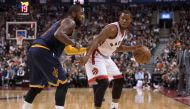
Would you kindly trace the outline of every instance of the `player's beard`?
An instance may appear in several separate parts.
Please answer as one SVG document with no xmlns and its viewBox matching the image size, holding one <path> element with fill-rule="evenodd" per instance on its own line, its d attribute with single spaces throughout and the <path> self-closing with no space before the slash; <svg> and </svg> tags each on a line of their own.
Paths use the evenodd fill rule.
<svg viewBox="0 0 190 109">
<path fill-rule="evenodd" d="M 81 21 L 76 18 L 75 19 L 76 26 L 77 28 L 81 26 L 82 22 L 81 24 Z"/>
</svg>

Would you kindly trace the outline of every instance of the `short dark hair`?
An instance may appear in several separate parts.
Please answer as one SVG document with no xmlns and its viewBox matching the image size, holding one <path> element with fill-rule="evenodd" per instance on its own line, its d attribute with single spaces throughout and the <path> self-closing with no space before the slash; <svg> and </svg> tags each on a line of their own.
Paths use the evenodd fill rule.
<svg viewBox="0 0 190 109">
<path fill-rule="evenodd" d="M 69 14 L 67 15 L 71 15 L 73 11 L 74 12 L 77 12 L 83 7 L 79 4 L 74 4 L 76 5 L 72 5 L 69 9 L 67 13 Z"/>
<path fill-rule="evenodd" d="M 128 10 L 124 10 L 120 12 L 120 16 L 123 12 L 125 14 L 129 14 L 132 18 L 132 15 L 130 11 Z"/>
</svg>

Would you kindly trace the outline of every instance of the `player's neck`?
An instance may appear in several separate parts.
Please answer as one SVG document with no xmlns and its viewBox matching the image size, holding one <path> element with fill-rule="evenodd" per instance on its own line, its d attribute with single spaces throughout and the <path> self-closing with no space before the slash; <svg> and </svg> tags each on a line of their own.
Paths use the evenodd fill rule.
<svg viewBox="0 0 190 109">
<path fill-rule="evenodd" d="M 124 34 L 126 29 L 125 29 L 120 26 L 120 31 L 123 36 Z"/>
<path fill-rule="evenodd" d="M 123 27 L 119 24 L 121 23 L 118 23 L 119 25 L 120 30 L 123 35 L 125 33 L 123 32 L 127 29 L 121 28 Z"/>
</svg>

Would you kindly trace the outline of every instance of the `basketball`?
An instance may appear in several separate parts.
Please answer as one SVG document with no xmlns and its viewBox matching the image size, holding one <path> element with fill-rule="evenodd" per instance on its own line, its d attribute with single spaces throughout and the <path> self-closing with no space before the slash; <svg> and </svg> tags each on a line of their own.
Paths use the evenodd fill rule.
<svg viewBox="0 0 190 109">
<path fill-rule="evenodd" d="M 151 53 L 149 49 L 145 46 L 144 46 L 137 48 L 133 53 L 133 55 L 136 61 L 141 64 L 146 64 L 150 61 L 151 57 Z"/>
</svg>

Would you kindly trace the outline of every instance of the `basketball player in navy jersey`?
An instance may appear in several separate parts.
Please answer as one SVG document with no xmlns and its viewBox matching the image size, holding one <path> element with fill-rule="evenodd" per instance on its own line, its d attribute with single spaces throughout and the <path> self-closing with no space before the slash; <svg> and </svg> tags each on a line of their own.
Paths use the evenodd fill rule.
<svg viewBox="0 0 190 109">
<path fill-rule="evenodd" d="M 109 84 L 109 80 L 113 80 L 112 94 L 112 98 L 111 109 L 118 109 L 118 104 L 121 94 L 124 80 L 122 74 L 119 70 L 115 63 L 112 61 L 111 56 L 114 52 L 126 52 L 131 51 L 131 52 L 135 50 L 139 47 L 142 47 L 140 46 L 126 46 L 121 44 L 122 40 L 127 36 L 127 31 L 129 26 L 132 21 L 132 17 L 130 12 L 126 10 L 121 12 L 118 23 L 116 22 L 106 25 L 102 31 L 100 33 L 92 42 L 90 47 L 89 47 L 87 52 L 85 56 L 81 59 L 80 63 L 84 65 L 85 64 L 86 71 L 88 78 L 88 84 L 93 85 L 94 95 L 94 99 L 95 109 L 100 109 L 102 104 L 103 99 L 107 88 Z"/>
<path fill-rule="evenodd" d="M 24 103 L 22 107 L 22 109 L 30 109 L 32 103 L 37 94 L 41 92 L 45 85 L 49 84 L 50 85 L 57 87 L 55 94 L 55 109 L 64 109 L 65 97 L 66 97 L 67 89 L 67 81 L 64 69 L 62 67 L 58 59 L 61 55 L 63 51 L 65 46 L 70 45 L 77 46 L 75 47 L 79 48 L 78 44 L 77 44 L 70 39 L 73 32 L 76 26 L 76 25 L 80 24 L 84 22 L 84 12 L 83 8 L 79 5 L 75 5 L 71 6 L 66 17 L 52 25 L 43 35 L 35 40 L 34 41 L 29 50 L 28 55 L 28 61 L 30 73 L 30 89 L 27 93 L 24 99 Z"/>
</svg>

